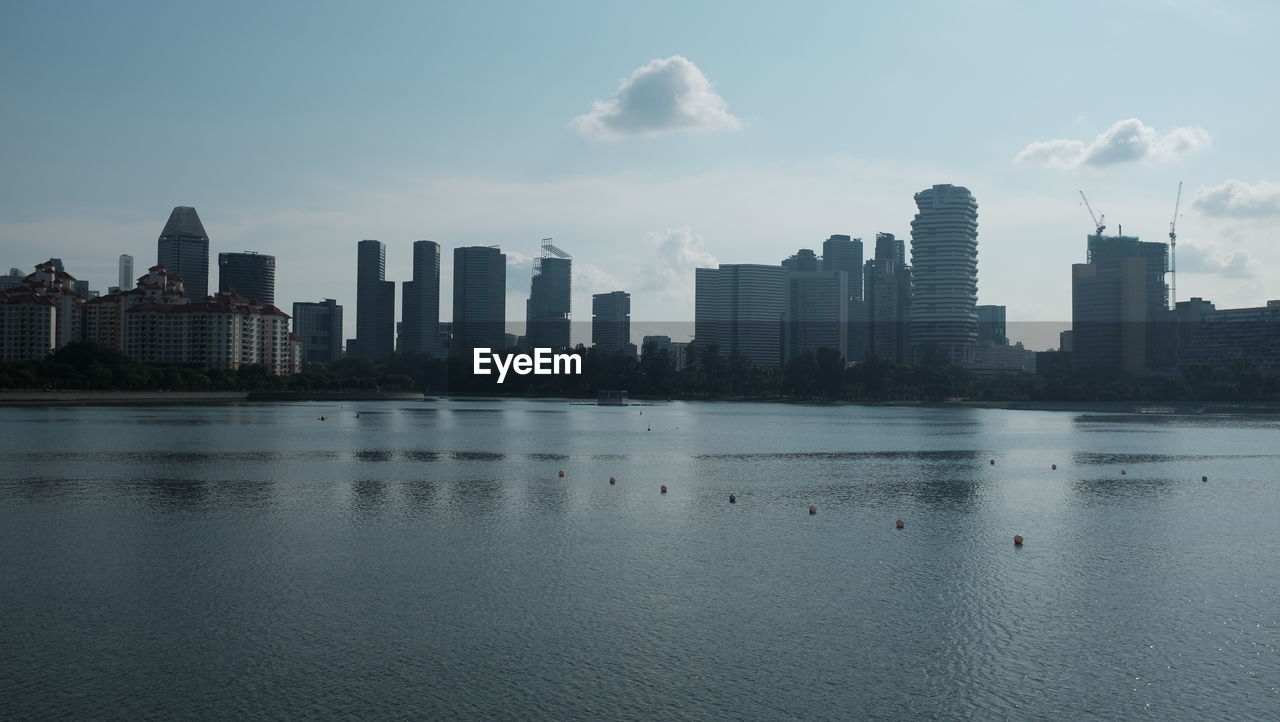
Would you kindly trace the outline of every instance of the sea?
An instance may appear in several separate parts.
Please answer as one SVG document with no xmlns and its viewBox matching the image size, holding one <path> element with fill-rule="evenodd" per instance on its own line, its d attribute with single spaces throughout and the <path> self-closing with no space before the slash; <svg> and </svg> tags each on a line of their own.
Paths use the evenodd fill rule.
<svg viewBox="0 0 1280 722">
<path fill-rule="evenodd" d="M 421 401 L 260 403 L 184 406 L 73 406 L 0 408 L 0 718 L 5 719 L 897 719 L 1276 719 L 1280 714 L 1280 417 L 672 401 L 611 408 L 562 400 L 430 399 Z"/>
</svg>

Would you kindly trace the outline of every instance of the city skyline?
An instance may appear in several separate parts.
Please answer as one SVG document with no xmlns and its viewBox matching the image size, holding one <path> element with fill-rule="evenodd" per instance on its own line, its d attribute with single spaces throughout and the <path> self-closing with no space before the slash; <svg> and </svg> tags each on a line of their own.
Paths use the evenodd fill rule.
<svg viewBox="0 0 1280 722">
<path fill-rule="evenodd" d="M 1256 306 L 1277 295 L 1280 252 L 1269 243 L 1280 201 L 1267 161 L 1278 149 L 1261 113 L 1244 113 L 1244 98 L 1267 105 L 1252 89 L 1266 86 L 1265 62 L 1240 66 L 1231 57 L 1275 58 L 1265 36 L 1280 10 L 1260 2 L 1209 8 L 1196 3 L 1134 2 L 1028 9 L 1005 3 L 958 3 L 915 14 L 909 8 L 821 6 L 822 24 L 773 10 L 733 18 L 733 43 L 709 33 L 728 12 L 711 6 L 682 11 L 686 22 L 674 28 L 636 10 L 626 17 L 513 8 L 507 21 L 488 25 L 474 10 L 384 4 L 355 20 L 333 8 L 274 7 L 249 24 L 233 12 L 107 10 L 87 5 L 68 17 L 36 5 L 0 9 L 10 34 L 0 56 L 25 72 L 2 80 L 16 108 L 0 204 L 0 236 L 12 265 L 26 269 L 52 256 L 74 260 L 77 277 L 105 290 L 123 253 L 149 264 L 160 213 L 180 204 L 199 208 L 215 253 L 252 249 L 279 259 L 278 297 L 287 303 L 332 298 L 353 306 L 356 281 L 343 262 L 353 241 L 377 237 L 387 244 L 387 280 L 409 281 L 413 240 L 431 238 L 447 248 L 497 244 L 508 254 L 507 318 L 522 319 L 538 238 L 549 235 L 575 251 L 573 319 L 589 319 L 591 294 L 622 288 L 634 293 L 633 322 L 692 323 L 693 267 L 730 263 L 767 263 L 838 233 L 868 240 L 880 231 L 908 238 L 913 192 L 938 182 L 967 186 L 982 202 L 979 303 L 1007 305 L 1010 323 L 1070 321 L 1070 264 L 1084 262 L 1091 222 L 1076 193 L 1083 188 L 1114 229 L 1155 242 L 1166 235 L 1178 181 L 1186 181 L 1178 247 L 1179 301 L 1198 295 L 1232 307 Z M 536 31 L 562 42 L 557 53 L 511 62 L 513 50 L 500 49 L 491 59 L 445 32 L 423 58 L 386 40 L 423 28 L 484 28 L 499 38 Z M 130 44 L 164 22 L 190 27 L 195 38 L 234 38 L 159 68 Z M 914 109 L 914 77 L 954 57 L 968 63 L 973 82 L 930 88 L 937 108 L 984 108 L 940 118 Z M 214 99 L 201 114 L 178 113 L 161 88 L 179 87 L 189 75 Z M 63 33 L 77 39 L 58 62 L 24 62 Z M 1112 80 L 1111 57 L 1092 48 L 1122 42 L 1130 63 L 1123 82 Z M 215 77 L 290 79 L 287 97 L 270 95 L 278 83 L 209 84 Z M 451 255 L 442 253 L 441 314 L 450 314 Z M 357 49 L 335 64 L 315 39 L 336 40 Z M 928 49 L 916 55 L 890 52 L 909 33 Z M 1195 42 L 1197 63 L 1174 64 L 1169 53 Z M 277 29 L 307 15 L 282 49 Z M 120 32 L 108 47 L 94 30 L 108 22 Z M 180 149 L 194 173 L 175 172 L 171 159 Z M 85 96 L 96 100 L 91 114 L 67 112 Z M 649 90 L 668 105 L 636 106 Z M 1043 274 L 1022 273 L 1028 259 L 1043 265 Z M 116 92 L 96 91 L 105 72 Z M 1000 53 L 975 52 L 999 39 Z"/>
</svg>

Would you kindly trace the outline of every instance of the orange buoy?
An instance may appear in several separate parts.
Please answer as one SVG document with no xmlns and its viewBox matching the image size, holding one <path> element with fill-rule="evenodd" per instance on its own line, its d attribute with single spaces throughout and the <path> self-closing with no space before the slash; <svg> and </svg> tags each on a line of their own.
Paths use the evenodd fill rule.
<svg viewBox="0 0 1280 722">
<path fill-rule="evenodd" d="M 905 524 L 904 520 L 900 519 L 898 519 L 895 525 L 897 529 L 903 529 L 905 525 Z"/>
<path fill-rule="evenodd" d="M 616 480 L 614 477 L 610 477 L 609 479 L 609 483 L 612 485 L 614 485 L 616 484 Z"/>
<path fill-rule="evenodd" d="M 1052 464 L 1051 466 L 1051 470 L 1056 470 L 1057 468 L 1056 464 Z"/>
<path fill-rule="evenodd" d="M 563 478 L 565 477 L 565 473 L 562 469 L 558 474 L 559 478 Z"/>
<path fill-rule="evenodd" d="M 729 497 L 729 503 L 731 504 L 735 504 L 736 502 L 736 497 L 734 494 L 730 494 Z"/>
<path fill-rule="evenodd" d="M 809 508 L 809 514 L 811 515 L 815 515 L 816 513 L 816 505 L 810 505 Z"/>
<path fill-rule="evenodd" d="M 1023 537 L 1020 535 L 1014 535 L 1014 546 L 1023 546 Z"/>
<path fill-rule="evenodd" d="M 660 492 L 663 494 L 667 493 L 667 489 L 666 485 L 662 485 L 660 488 Z"/>
</svg>

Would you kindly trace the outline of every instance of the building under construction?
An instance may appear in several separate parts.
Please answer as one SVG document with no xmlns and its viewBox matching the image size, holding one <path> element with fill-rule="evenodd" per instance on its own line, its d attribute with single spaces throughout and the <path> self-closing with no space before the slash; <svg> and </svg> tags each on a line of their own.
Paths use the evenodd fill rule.
<svg viewBox="0 0 1280 722">
<path fill-rule="evenodd" d="M 527 315 L 526 344 L 528 348 L 547 348 L 558 349 L 570 347 L 570 321 L 572 260 L 571 256 L 551 243 L 552 238 L 544 238 L 541 244 L 541 252 L 534 262 L 530 296 L 526 307 Z"/>
</svg>

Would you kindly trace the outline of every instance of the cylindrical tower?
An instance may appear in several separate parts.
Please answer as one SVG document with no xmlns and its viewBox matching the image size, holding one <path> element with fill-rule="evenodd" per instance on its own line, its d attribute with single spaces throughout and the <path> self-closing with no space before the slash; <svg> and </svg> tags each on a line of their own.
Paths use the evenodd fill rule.
<svg viewBox="0 0 1280 722">
<path fill-rule="evenodd" d="M 938 362 L 963 365 L 972 362 L 977 341 L 977 202 L 967 188 L 942 183 L 914 195 L 918 211 L 912 223 L 912 249 L 913 285 L 910 314 L 910 345 L 913 363 Z"/>
</svg>

